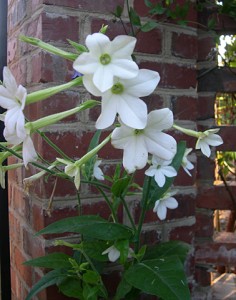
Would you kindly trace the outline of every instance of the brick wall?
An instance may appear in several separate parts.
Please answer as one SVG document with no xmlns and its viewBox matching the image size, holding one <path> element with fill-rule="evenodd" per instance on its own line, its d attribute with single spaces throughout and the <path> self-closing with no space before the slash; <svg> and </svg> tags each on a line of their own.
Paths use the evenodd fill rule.
<svg viewBox="0 0 236 300">
<path fill-rule="evenodd" d="M 29 91 L 69 81 L 73 73 L 71 64 L 62 59 L 20 42 L 18 38 L 20 34 L 37 37 L 68 50 L 66 38 L 83 43 L 87 35 L 100 29 L 102 24 L 109 24 L 108 35 L 112 38 L 118 34 L 124 34 L 121 23 L 113 23 L 111 13 L 117 4 L 122 5 L 124 1 L 48 0 L 9 0 L 9 16 L 8 63 L 19 83 L 26 85 Z M 195 26 L 190 26 L 182 27 L 170 23 L 160 25 L 157 29 L 145 34 L 139 33 L 136 51 L 136 56 L 139 66 L 158 71 L 162 77 L 157 90 L 145 100 L 150 110 L 163 107 L 168 107 L 173 110 L 177 124 L 196 129 L 200 126 L 208 126 L 212 124 L 214 97 L 214 93 L 197 92 L 197 61 L 202 61 L 198 65 L 200 69 L 208 65 L 206 58 L 212 46 L 212 40 L 202 33 L 200 35 Z M 53 239 L 33 236 L 35 232 L 47 225 L 63 217 L 77 215 L 76 193 L 73 186 L 60 180 L 57 182 L 51 215 L 47 213 L 48 201 L 56 181 L 51 177 L 47 185 L 43 180 L 31 187 L 28 194 L 23 190 L 22 178 L 36 171 L 31 167 L 26 171 L 19 170 L 9 175 L 11 238 L 12 284 L 13 300 L 23 300 L 27 292 L 42 274 L 40 270 L 22 266 L 22 261 L 53 251 Z M 210 239 L 212 235 L 212 207 L 207 203 L 212 203 L 212 185 L 214 178 L 214 155 L 208 160 L 193 152 L 190 160 L 196 165 L 191 178 L 182 171 L 175 183 L 178 190 L 179 209 L 168 211 L 167 222 L 156 222 L 156 216 L 151 212 L 147 214 L 143 237 L 144 241 L 151 243 L 162 240 L 177 239 L 190 243 L 194 247 L 195 239 Z M 77 157 L 84 153 L 94 130 L 94 124 L 99 112 L 94 110 L 71 117 L 47 130 L 47 135 L 69 155 Z M 31 106 L 27 111 L 30 119 L 71 108 L 90 96 L 80 87 L 62 93 L 45 101 Z M 88 187 L 84 187 L 81 192 L 84 213 L 100 213 L 104 218 L 108 216 L 107 206 Z M 107 159 L 105 167 L 109 172 L 113 162 L 121 156 L 121 152 L 113 149 L 109 145 L 99 153 L 102 158 Z M 187 265 L 190 285 L 194 287 L 197 279 L 201 284 L 202 277 L 200 268 L 195 269 L 193 254 L 189 259 Z M 53 154 L 41 140 L 35 137 L 37 150 L 47 159 L 51 159 Z M 48 300 L 67 299 L 56 295 L 54 290 L 41 293 L 37 299 Z M 141 0 L 133 0 L 133 5 L 140 15 L 147 14 Z M 137 199 L 130 199 L 134 216 L 138 215 L 140 210 Z M 195 23 L 198 17 L 192 9 L 188 18 Z M 194 147 L 194 139 L 187 137 L 188 147 Z M 178 141 L 185 138 L 182 134 L 172 132 Z M 120 211 L 120 218 L 124 217 Z"/>
</svg>

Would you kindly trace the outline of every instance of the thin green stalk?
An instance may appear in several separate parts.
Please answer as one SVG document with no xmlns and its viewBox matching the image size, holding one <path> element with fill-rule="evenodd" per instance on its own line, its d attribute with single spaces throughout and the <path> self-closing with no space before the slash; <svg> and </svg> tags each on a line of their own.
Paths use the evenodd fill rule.
<svg viewBox="0 0 236 300">
<path fill-rule="evenodd" d="M 109 187 L 109 186 L 99 182 L 94 181 L 82 180 L 81 179 L 81 183 L 91 184 L 97 187 L 97 186 L 103 188 L 107 189 L 108 190 L 112 189 Z"/>
<path fill-rule="evenodd" d="M 134 222 L 133 217 L 132 217 L 129 209 L 125 200 L 123 196 L 120 196 L 120 198 L 127 214 L 130 222 L 135 232 L 137 231 L 136 226 Z"/>
<path fill-rule="evenodd" d="M 138 226 L 136 238 L 135 245 L 135 252 L 137 253 L 139 249 L 140 245 L 140 239 L 143 223 L 144 221 L 147 208 L 148 202 L 149 191 L 151 183 L 152 178 L 150 177 L 148 177 L 148 182 L 146 192 L 143 198 L 143 204 L 141 212 L 141 217 L 140 215 Z"/>
<path fill-rule="evenodd" d="M 36 130 L 37 133 L 46 141 L 48 145 L 54 149 L 59 155 L 65 159 L 69 160 L 70 162 L 71 160 L 72 159 L 68 156 L 56 145 L 45 135 L 46 134 L 40 131 L 41 130 Z"/>
<path fill-rule="evenodd" d="M 131 26 L 132 36 L 135 37 L 135 34 L 133 25 L 131 19 L 131 15 L 130 11 L 129 0 L 126 0 L 126 4 L 128 12 L 128 14 Z"/>
<path fill-rule="evenodd" d="M 104 198 L 104 199 L 109 207 L 111 211 L 112 216 L 115 223 L 118 223 L 118 221 L 115 210 L 114 209 L 108 198 L 102 189 L 98 186 L 96 186 L 96 187 L 102 195 Z"/>
</svg>

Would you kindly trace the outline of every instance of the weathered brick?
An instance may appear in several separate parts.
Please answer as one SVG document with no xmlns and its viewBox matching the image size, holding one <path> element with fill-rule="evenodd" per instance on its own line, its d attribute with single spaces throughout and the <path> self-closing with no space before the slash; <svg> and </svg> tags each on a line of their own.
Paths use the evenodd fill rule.
<svg viewBox="0 0 236 300">
<path fill-rule="evenodd" d="M 185 34 L 181 33 L 177 33 L 173 32 L 172 35 L 172 42 L 171 51 L 173 56 L 190 59 L 196 59 L 197 57 L 197 37 L 195 36 Z"/>
<path fill-rule="evenodd" d="M 172 108 L 175 120 L 191 120 L 195 121 L 197 116 L 197 99 L 193 97 L 183 96 L 172 96 L 171 100 Z"/>
<path fill-rule="evenodd" d="M 140 63 L 140 68 L 145 68 L 159 72 L 161 79 L 158 87 L 165 88 L 191 89 L 196 87 L 196 71 L 194 67 L 195 66 L 186 66 L 177 64 L 163 63 L 159 63 L 149 62 L 145 61 Z"/>
<path fill-rule="evenodd" d="M 195 236 L 201 238 L 203 238 L 208 237 L 208 238 L 212 237 L 213 233 L 214 233 L 213 220 L 213 211 L 210 211 L 209 209 L 208 213 L 201 212 L 197 212 L 196 215 L 196 227 Z"/>
</svg>

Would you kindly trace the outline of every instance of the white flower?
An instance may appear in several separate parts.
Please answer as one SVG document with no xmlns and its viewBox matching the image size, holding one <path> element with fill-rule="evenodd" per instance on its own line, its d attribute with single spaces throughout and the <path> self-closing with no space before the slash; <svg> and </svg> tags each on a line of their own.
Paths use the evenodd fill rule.
<svg viewBox="0 0 236 300">
<path fill-rule="evenodd" d="M 177 174 L 177 172 L 174 168 L 174 167 L 168 165 L 172 162 L 170 161 L 166 161 L 161 159 L 154 155 L 153 154 L 152 160 L 152 164 L 145 172 L 146 175 L 151 177 L 154 176 L 154 178 L 158 186 L 163 187 L 166 181 L 166 177 L 175 177 Z"/>
<path fill-rule="evenodd" d="M 93 172 L 93 177 L 94 177 L 98 180 L 104 180 L 104 175 L 100 167 L 98 166 L 101 164 L 102 160 L 97 160 L 94 165 Z"/>
<path fill-rule="evenodd" d="M 114 262 L 120 257 L 120 252 L 114 245 L 108 248 L 104 251 L 103 250 L 102 255 L 108 254 L 108 257 L 109 261 Z"/>
<path fill-rule="evenodd" d="M 132 78 L 136 76 L 138 72 L 138 68 L 137 64 L 133 61 L 131 55 L 134 49 L 136 42 L 136 38 L 124 35 L 118 36 L 112 41 L 105 35 L 101 33 L 95 33 L 91 35 L 88 35 L 85 42 L 89 52 L 85 52 L 80 55 L 75 61 L 73 65 L 74 69 L 79 72 L 84 74 L 85 79 L 88 74 L 93 74 L 93 82 L 98 89 L 103 92 L 109 89 L 113 86 L 114 82 L 114 76 L 124 79 L 128 79 Z"/>
<path fill-rule="evenodd" d="M 8 68 L 4 66 L 3 75 L 3 85 L 0 86 L 0 105 L 7 110 L 5 115 L 0 118 L 4 121 L 5 127 L 3 133 L 5 138 L 10 144 L 17 145 L 21 144 L 23 141 L 22 150 L 23 160 L 26 167 L 29 162 L 37 160 L 37 154 L 34 147 L 31 139 L 25 128 L 25 119 L 23 111 L 25 104 L 27 93 L 26 89 L 19 84 L 18 88 L 14 77 Z"/>
<path fill-rule="evenodd" d="M 185 151 L 182 161 L 182 164 L 181 164 L 185 172 L 190 176 L 192 176 L 190 172 L 188 171 L 191 170 L 195 167 L 194 166 L 188 159 L 188 157 L 187 157 L 192 150 L 192 148 L 186 148 Z"/>
<path fill-rule="evenodd" d="M 168 193 L 162 198 L 156 201 L 155 204 L 153 211 L 154 212 L 156 212 L 160 220 L 165 220 L 166 218 L 167 212 L 167 208 L 172 209 L 174 209 L 178 207 L 178 203 L 175 198 L 171 197 L 177 192 L 171 192 L 173 193 Z"/>
<path fill-rule="evenodd" d="M 158 73 L 154 71 L 143 69 L 141 69 L 135 78 L 123 80 L 115 76 L 113 85 L 110 89 L 102 93 L 97 89 L 92 80 L 92 75 L 83 78 L 83 82 L 87 90 L 93 95 L 102 97 L 102 109 L 101 114 L 98 119 L 95 126 L 99 129 L 103 129 L 108 127 L 113 124 L 117 113 L 118 113 L 122 122 L 126 125 L 130 127 L 138 129 L 142 129 L 146 126 L 147 118 L 147 106 L 139 97 L 147 96 L 153 92 L 157 85 L 160 79 L 160 77 Z"/>
<path fill-rule="evenodd" d="M 120 257 L 120 251 L 113 245 L 111 246 L 104 251 L 103 250 L 102 255 L 108 254 L 108 257 L 109 261 L 114 262 Z M 131 258 L 133 253 L 134 252 L 132 248 L 129 248 L 128 257 L 129 258 Z"/>
<path fill-rule="evenodd" d="M 209 146 L 218 146 L 222 144 L 223 142 L 222 138 L 218 135 L 216 133 L 221 129 L 211 129 L 201 133 L 197 141 L 195 148 L 197 149 L 201 149 L 201 151 L 205 156 L 210 157 L 211 151 Z"/>
<path fill-rule="evenodd" d="M 65 167 L 65 173 L 69 176 L 73 178 L 74 178 L 74 183 L 77 190 L 79 189 L 80 185 L 80 167 L 75 164 L 77 163 L 68 163 Z M 59 159 L 58 159 L 59 161 L 61 160 Z"/>
<path fill-rule="evenodd" d="M 155 155 L 164 160 L 172 160 L 176 153 L 176 143 L 175 139 L 171 136 L 167 134 L 162 132 L 162 130 L 169 129 L 173 124 L 173 113 L 167 108 L 152 111 L 148 115 L 146 128 L 140 130 L 129 127 L 121 123 L 121 127 L 115 129 L 112 133 L 111 139 L 112 145 L 116 148 L 124 150 L 123 161 L 124 168 L 130 173 L 134 172 L 136 169 L 140 169 L 144 168 L 147 162 L 148 158 L 148 153 Z"/>
</svg>

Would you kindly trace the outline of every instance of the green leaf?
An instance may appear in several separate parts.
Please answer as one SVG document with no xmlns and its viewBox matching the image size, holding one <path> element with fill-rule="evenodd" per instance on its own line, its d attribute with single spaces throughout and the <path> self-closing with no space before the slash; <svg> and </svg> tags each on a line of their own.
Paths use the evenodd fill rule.
<svg viewBox="0 0 236 300">
<path fill-rule="evenodd" d="M 98 283 L 100 280 L 100 275 L 96 272 L 91 270 L 87 270 L 83 275 L 83 281 L 89 284 L 94 284 L 92 285 L 98 284 Z"/>
<path fill-rule="evenodd" d="M 127 282 L 135 287 L 148 294 L 155 295 L 162 298 L 164 300 L 190 300 L 190 293 L 188 287 L 183 265 L 182 264 L 177 256 L 171 256 L 164 259 L 159 259 L 147 260 L 132 266 L 124 273 L 124 277 Z"/>
<path fill-rule="evenodd" d="M 123 12 L 123 7 L 122 7 L 118 5 L 117 7 L 116 5 L 116 8 L 113 14 L 118 18 L 120 18 Z"/>
<path fill-rule="evenodd" d="M 120 263 L 124 265 L 127 260 L 129 252 L 129 241 L 127 240 L 119 240 L 115 242 L 115 246 L 120 252 Z"/>
<path fill-rule="evenodd" d="M 64 280 L 58 285 L 60 292 L 64 294 L 64 295 L 68 297 L 72 297 L 76 299 L 85 300 L 83 297 L 83 293 L 82 289 L 81 284 L 78 278 L 70 277 L 69 277 Z"/>
<path fill-rule="evenodd" d="M 111 188 L 111 192 L 112 192 L 114 196 L 118 197 L 122 196 L 122 195 L 126 190 L 128 186 L 130 181 L 130 177 L 125 177 L 121 178 L 115 181 Z"/>
<path fill-rule="evenodd" d="M 52 269 L 69 268 L 71 267 L 69 260 L 71 257 L 63 253 L 52 253 L 45 256 L 36 258 L 28 261 L 24 262 L 24 266 L 25 265 L 37 267 L 48 268 Z"/>
<path fill-rule="evenodd" d="M 148 0 L 144 0 L 145 5 L 150 8 L 154 5 Z"/>
<path fill-rule="evenodd" d="M 93 238 L 107 241 L 111 241 L 121 239 L 130 239 L 133 234 L 132 230 L 128 227 L 120 224 L 108 222 L 108 221 L 98 216 L 88 215 L 84 215 L 86 216 L 71 217 L 58 221 L 48 226 L 37 233 L 37 235 L 42 234 L 50 234 L 70 232 L 83 234 L 85 236 Z"/>
<path fill-rule="evenodd" d="M 71 46 L 75 48 L 78 53 L 88 52 L 88 50 L 84 45 L 80 44 L 77 43 L 69 39 L 66 40 L 70 43 Z"/>
<path fill-rule="evenodd" d="M 102 241 L 83 241 L 82 244 L 81 244 L 84 251 L 89 257 L 98 261 L 104 262 L 107 261 L 107 256 L 102 254 L 108 247 L 106 242 Z"/>
<path fill-rule="evenodd" d="M 140 28 L 142 32 L 148 32 L 156 28 L 158 25 L 155 21 L 149 21 L 147 22 L 140 27 L 142 28 Z"/>
<path fill-rule="evenodd" d="M 97 286 L 92 287 L 91 285 L 85 284 L 84 283 L 83 294 L 84 299 L 89 300 L 96 300 L 98 299 L 97 295 L 99 290 Z"/>
<path fill-rule="evenodd" d="M 114 300 L 126 299 L 125 298 L 125 296 L 131 291 L 132 287 L 132 285 L 131 285 L 126 281 L 124 277 L 123 276 L 117 288 L 115 298 L 114 296 Z"/>
<path fill-rule="evenodd" d="M 170 256 L 177 255 L 180 260 L 184 265 L 184 263 L 187 255 L 190 249 L 191 248 L 189 244 L 179 241 L 169 241 L 167 242 L 158 244 L 158 245 L 151 246 L 147 247 L 147 249 L 144 258 L 146 260 L 160 258 L 167 258 L 165 257 Z"/>
<path fill-rule="evenodd" d="M 27 296 L 25 300 L 28 300 L 33 299 L 31 298 L 42 290 L 50 286 L 57 284 L 59 284 L 61 280 L 67 276 L 67 275 L 63 270 L 59 269 L 55 270 L 53 270 L 48 273 L 41 278 L 33 287 Z"/>
<path fill-rule="evenodd" d="M 164 14 L 166 12 L 166 8 L 161 5 L 162 4 L 158 4 L 150 10 L 149 13 L 155 15 L 155 14 L 160 15 Z"/>
<path fill-rule="evenodd" d="M 132 24 L 139 27 L 140 25 L 141 27 L 141 20 L 139 16 L 135 10 L 131 7 L 130 8 L 130 20 Z"/>
</svg>

